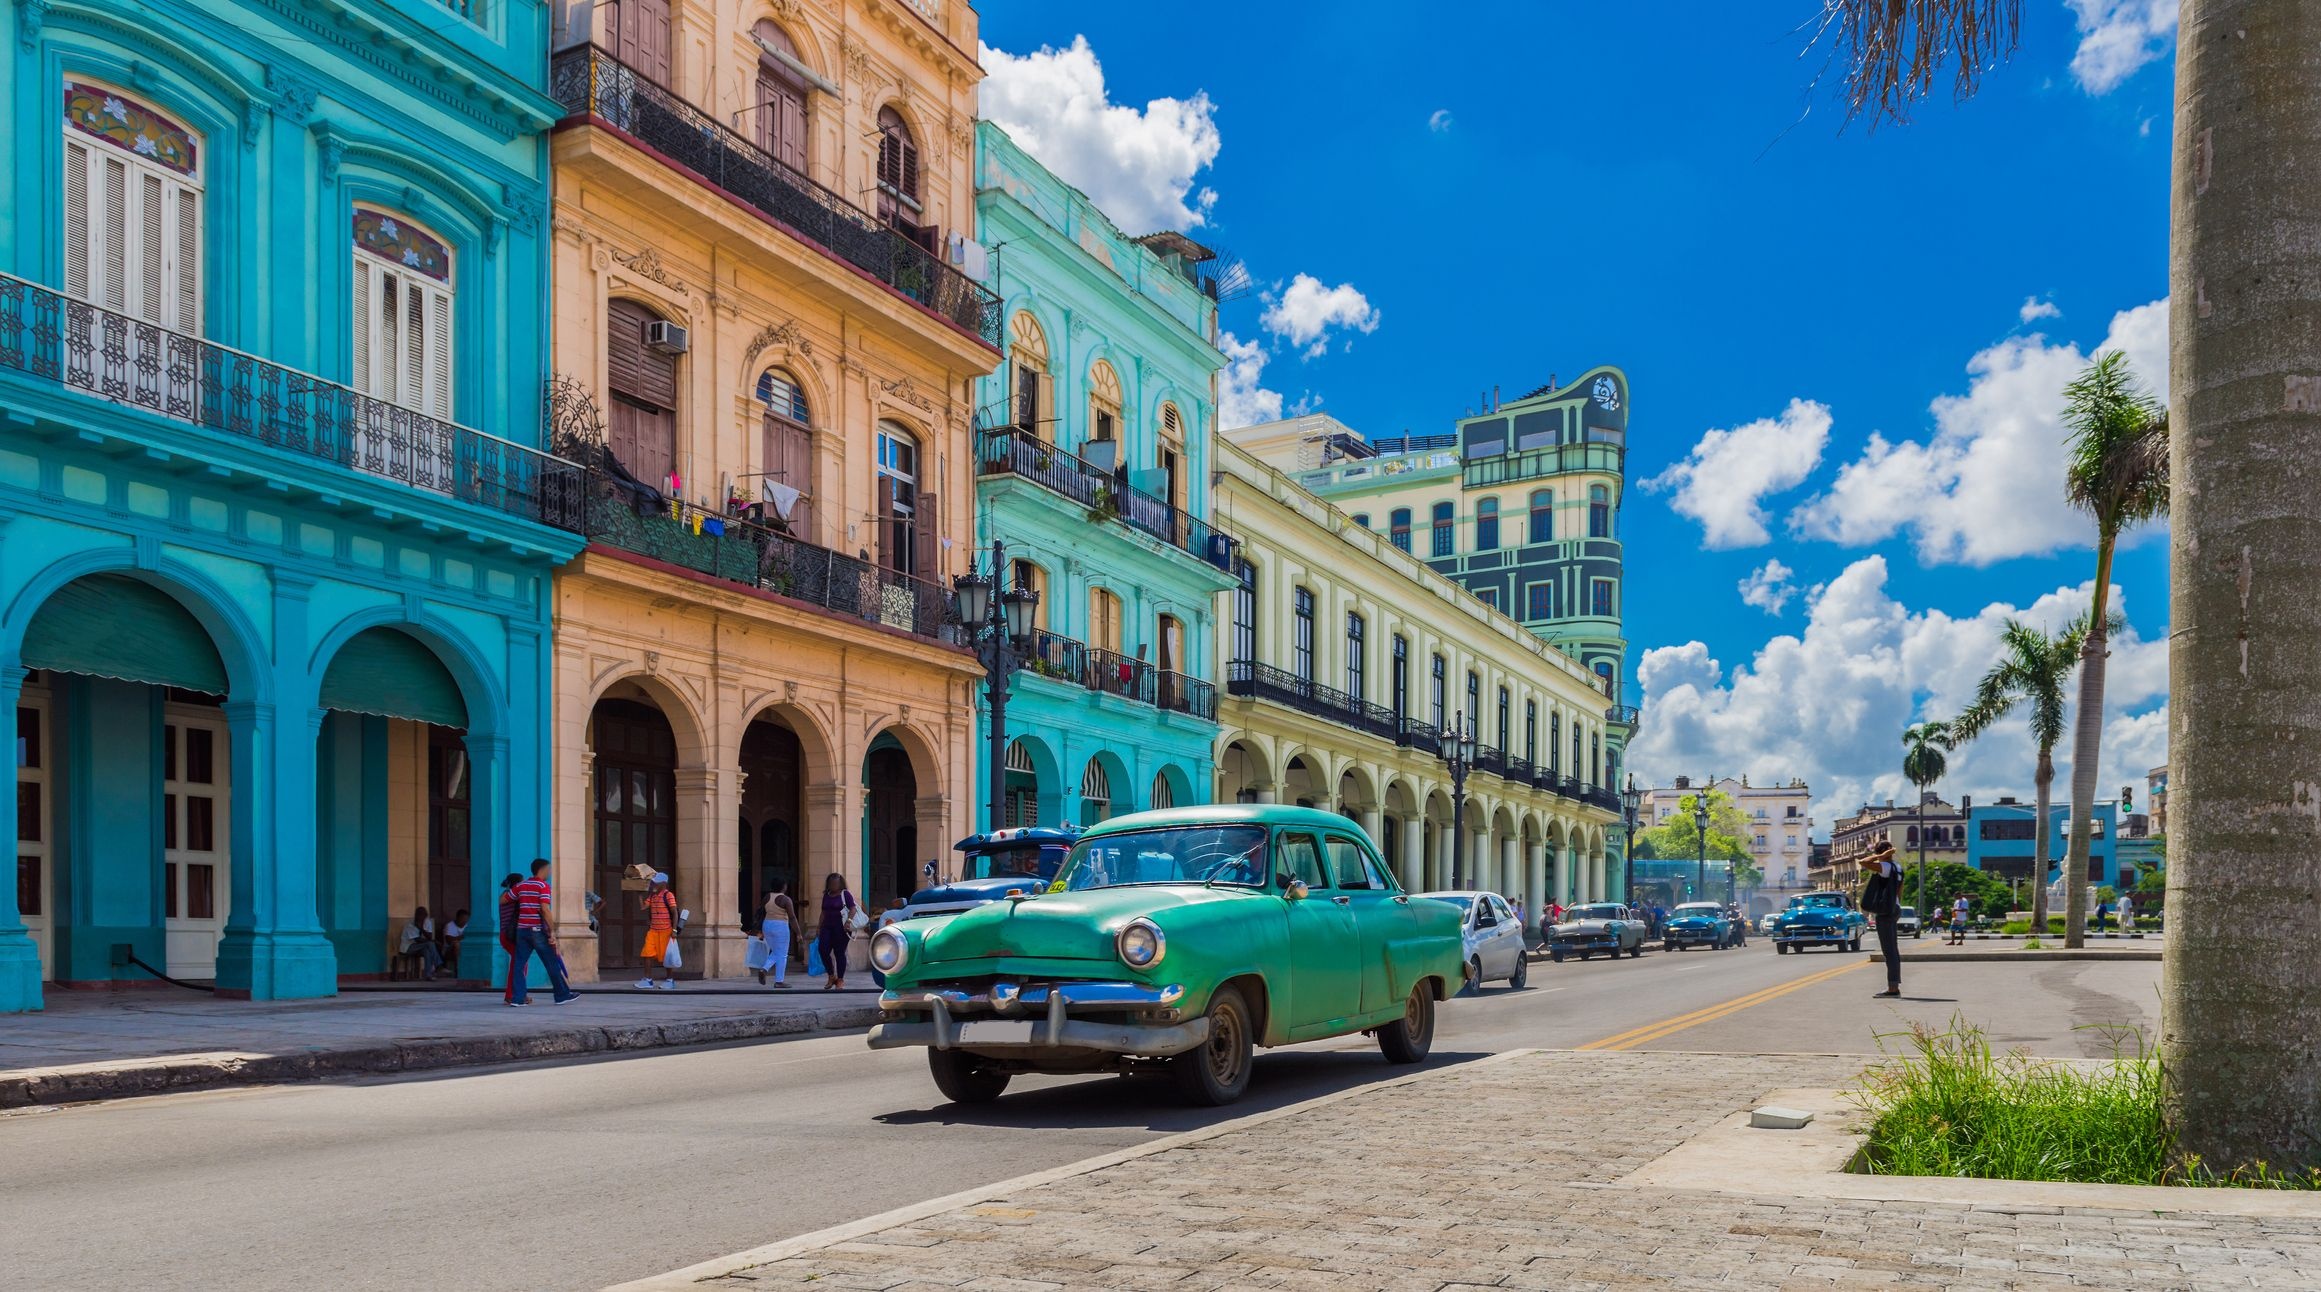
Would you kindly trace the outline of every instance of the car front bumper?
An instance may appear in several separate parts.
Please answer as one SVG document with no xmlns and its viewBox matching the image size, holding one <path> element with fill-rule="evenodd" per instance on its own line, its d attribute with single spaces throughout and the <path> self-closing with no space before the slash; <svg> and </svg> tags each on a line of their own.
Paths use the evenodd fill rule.
<svg viewBox="0 0 2321 1292">
<path fill-rule="evenodd" d="M 1206 1017 L 1184 1018 L 1181 1006 L 1186 994 L 1182 985 L 1151 986 L 1117 982 L 1017 983 L 1000 980 L 979 991 L 948 988 L 890 989 L 879 1003 L 889 1020 L 873 1026 L 867 1040 L 872 1049 L 920 1047 L 985 1050 L 1081 1049 L 1128 1055 L 1165 1056 L 1192 1050 L 1206 1040 L 1209 1027 Z"/>
<path fill-rule="evenodd" d="M 1671 946 L 1695 945 L 1712 945 L 1722 940 L 1720 934 L 1716 930 L 1698 929 L 1672 929 L 1664 930 L 1663 941 Z"/>
<path fill-rule="evenodd" d="M 1857 934 L 1849 930 L 1828 929 L 1776 932 L 1771 939 L 1777 944 L 1800 945 L 1818 945 L 1843 944 L 1851 941 Z"/>
</svg>

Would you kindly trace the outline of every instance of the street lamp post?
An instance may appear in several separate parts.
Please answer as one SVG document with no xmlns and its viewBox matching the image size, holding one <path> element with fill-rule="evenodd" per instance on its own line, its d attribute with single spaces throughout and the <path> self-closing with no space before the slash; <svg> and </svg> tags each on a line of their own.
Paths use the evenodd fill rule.
<svg viewBox="0 0 2321 1292">
<path fill-rule="evenodd" d="M 1624 842 L 1624 890 L 1627 901 L 1632 905 L 1636 902 L 1634 863 L 1634 849 L 1636 829 L 1642 794 L 1631 771 L 1620 796 L 1622 804 L 1625 827 Z"/>
<path fill-rule="evenodd" d="M 1003 542 L 993 541 L 988 575 L 973 568 L 955 579 L 955 608 L 985 669 L 990 708 L 988 830 L 1003 826 L 1006 794 L 1006 712 L 1010 673 L 1017 667 L 1030 633 L 1039 593 L 1020 585 L 1002 590 L 1006 568 Z"/>
<path fill-rule="evenodd" d="M 1451 888 L 1462 890 L 1465 866 L 1464 787 L 1475 758 L 1477 744 L 1469 717 L 1462 709 L 1453 729 L 1442 734 L 1442 756 L 1452 779 L 1454 804 L 1453 855 L 1451 861 Z"/>
<path fill-rule="evenodd" d="M 1706 836 L 1709 818 L 1708 792 L 1714 781 L 1713 776 L 1696 791 L 1693 815 L 1696 831 L 1698 858 L 1694 899 L 1698 900 L 1706 893 Z"/>
</svg>

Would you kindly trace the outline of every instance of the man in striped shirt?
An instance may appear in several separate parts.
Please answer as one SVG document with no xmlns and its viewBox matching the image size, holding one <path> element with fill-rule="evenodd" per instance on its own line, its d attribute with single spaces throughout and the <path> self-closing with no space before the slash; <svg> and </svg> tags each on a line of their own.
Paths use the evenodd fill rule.
<svg viewBox="0 0 2321 1292">
<path fill-rule="evenodd" d="M 514 890 L 516 909 L 515 950 L 509 972 L 512 996 L 507 1003 L 512 1006 L 528 1005 L 527 979 L 530 958 L 537 953 L 548 975 L 553 991 L 553 1004 L 561 1005 L 577 998 L 565 978 L 562 958 L 553 938 L 552 893 L 547 875 L 553 863 L 546 859 L 536 859 L 531 865 L 531 877 L 517 884 Z"/>
</svg>

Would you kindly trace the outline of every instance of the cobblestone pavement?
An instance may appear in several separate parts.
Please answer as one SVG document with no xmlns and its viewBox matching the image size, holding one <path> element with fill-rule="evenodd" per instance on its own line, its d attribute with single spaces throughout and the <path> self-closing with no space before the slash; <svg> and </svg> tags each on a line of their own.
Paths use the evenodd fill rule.
<svg viewBox="0 0 2321 1292">
<path fill-rule="evenodd" d="M 2321 1223 L 2050 1208 L 2003 1211 L 1939 1204 L 1769 1197 L 1629 1188 L 1616 1183 L 1679 1142 L 1775 1089 L 1847 1085 L 1864 1060 L 1838 1057 L 1546 1052 L 1458 1067 L 1075 1176 L 987 1197 L 985 1201 L 708 1281 L 702 1287 L 856 1289 L 1330 1289 L 1859 1288 L 2312 1288 L 2321 1285 Z"/>
</svg>

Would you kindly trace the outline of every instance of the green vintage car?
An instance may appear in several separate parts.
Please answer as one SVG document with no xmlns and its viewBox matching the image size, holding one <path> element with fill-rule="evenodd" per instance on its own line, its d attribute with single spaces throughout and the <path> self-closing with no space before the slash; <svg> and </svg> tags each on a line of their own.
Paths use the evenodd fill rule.
<svg viewBox="0 0 2321 1292">
<path fill-rule="evenodd" d="M 1462 989 L 1465 967 L 1459 913 L 1443 903 L 1407 899 L 1360 828 L 1344 817 L 1301 807 L 1222 805 L 1161 810 L 1115 818 L 1082 834 L 1048 888 L 952 915 L 889 925 L 872 937 L 870 959 L 888 979 L 871 1048 L 926 1047 L 935 1084 L 952 1101 L 977 1104 L 1000 1096 L 1014 1073 L 1084 1073 L 1165 1069 L 1189 1101 L 1219 1106 L 1239 1098 L 1250 1079 L 1253 1048 L 1372 1032 L 1389 1062 L 1418 1063 L 1431 1046 L 1435 1003 Z"/>
</svg>

